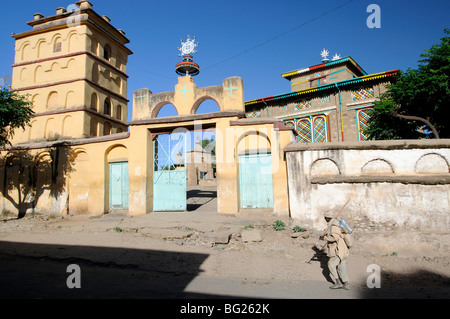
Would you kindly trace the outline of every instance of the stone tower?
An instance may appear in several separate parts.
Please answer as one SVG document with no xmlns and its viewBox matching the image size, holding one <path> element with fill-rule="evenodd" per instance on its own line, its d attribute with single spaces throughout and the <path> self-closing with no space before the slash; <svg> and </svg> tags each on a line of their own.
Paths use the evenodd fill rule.
<svg viewBox="0 0 450 319">
<path fill-rule="evenodd" d="M 15 61 L 13 65 L 12 89 L 23 95 L 28 95 L 33 102 L 35 115 L 26 131 L 17 130 L 12 143 L 23 143 L 31 141 L 54 140 L 62 138 L 80 138 L 100 136 L 123 132 L 127 130 L 127 79 L 126 68 L 128 57 L 132 52 L 125 46 L 129 42 L 123 31 L 112 26 L 108 17 L 98 15 L 92 8 L 92 4 L 84 0 L 66 8 L 56 8 L 56 15 L 45 17 L 41 13 L 36 13 L 33 20 L 27 23 L 33 29 L 13 36 L 15 40 Z"/>
</svg>

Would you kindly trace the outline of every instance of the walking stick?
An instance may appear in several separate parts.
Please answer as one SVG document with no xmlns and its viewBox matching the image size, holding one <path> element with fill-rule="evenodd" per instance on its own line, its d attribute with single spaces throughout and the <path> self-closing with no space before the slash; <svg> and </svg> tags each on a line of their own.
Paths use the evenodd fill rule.
<svg viewBox="0 0 450 319">
<path fill-rule="evenodd" d="M 324 231 L 322 235 L 320 235 L 318 241 L 313 245 L 316 247 L 321 251 L 325 246 L 326 244 L 324 246 L 320 247 L 318 246 L 320 238 L 326 235 L 331 226 L 333 221 L 335 220 L 340 216 L 344 209 L 350 201 L 352 199 L 349 199 L 341 209 L 337 215 L 329 221 L 327 229 Z M 309 264 L 310 264 L 313 259 L 315 256 L 315 254 L 314 254 L 309 261 L 304 261 Z"/>
</svg>

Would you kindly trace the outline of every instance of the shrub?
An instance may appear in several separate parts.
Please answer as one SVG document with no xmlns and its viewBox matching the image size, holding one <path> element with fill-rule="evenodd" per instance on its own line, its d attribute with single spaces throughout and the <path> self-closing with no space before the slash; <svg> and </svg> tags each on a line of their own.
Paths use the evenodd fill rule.
<svg viewBox="0 0 450 319">
<path fill-rule="evenodd" d="M 298 232 L 304 232 L 307 230 L 297 225 L 293 227 L 293 231 L 297 233 Z"/>
<path fill-rule="evenodd" d="M 286 225 L 283 221 L 279 220 L 275 221 L 275 222 L 273 226 L 274 230 L 278 231 L 283 230 L 285 230 Z"/>
</svg>

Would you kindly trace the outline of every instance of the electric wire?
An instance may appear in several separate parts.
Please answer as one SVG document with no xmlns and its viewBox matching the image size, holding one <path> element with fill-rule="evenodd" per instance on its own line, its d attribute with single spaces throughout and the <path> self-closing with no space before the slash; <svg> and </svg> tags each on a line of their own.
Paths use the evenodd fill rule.
<svg viewBox="0 0 450 319">
<path fill-rule="evenodd" d="M 306 21 L 301 24 L 294 27 L 277 35 L 262 42 L 254 46 L 240 52 L 236 54 L 204 68 L 202 68 L 202 72 L 211 69 L 229 61 L 239 57 L 248 53 L 280 38 L 307 25 L 320 19 L 335 11 L 336 11 L 348 5 L 355 0 L 349 0 L 344 3 L 326 11 L 319 15 Z M 160 74 L 144 69 L 144 68 L 128 64 L 131 67 L 148 74 L 167 79 L 173 80 L 176 77 L 172 77 L 165 75 Z"/>
<path fill-rule="evenodd" d="M 260 43 L 235 55 L 218 62 L 203 69 L 203 71 L 210 69 L 224 63 L 241 56 L 260 47 L 261 47 L 286 35 L 287 34 L 292 32 L 325 16 L 333 12 L 338 10 L 354 1 L 355 0 L 350 0 L 346 2 L 323 13 L 305 22 L 290 29 Z"/>
</svg>

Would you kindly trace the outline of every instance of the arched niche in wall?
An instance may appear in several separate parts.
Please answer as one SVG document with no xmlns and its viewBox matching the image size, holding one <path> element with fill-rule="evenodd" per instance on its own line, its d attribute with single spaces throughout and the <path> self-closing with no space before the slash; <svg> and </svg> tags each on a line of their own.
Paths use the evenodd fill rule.
<svg viewBox="0 0 450 319">
<path fill-rule="evenodd" d="M 317 160 L 312 163 L 310 172 L 311 176 L 328 176 L 339 175 L 340 171 L 338 166 L 333 160 L 326 158 L 322 158 Z"/>
<path fill-rule="evenodd" d="M 448 161 L 441 155 L 436 153 L 430 153 L 422 156 L 416 163 L 415 168 L 415 172 L 419 174 L 446 174 L 450 173 Z"/>
<path fill-rule="evenodd" d="M 389 174 L 393 174 L 394 170 L 391 164 L 385 160 L 383 159 L 375 159 L 368 162 L 362 167 L 361 172 L 363 174 L 384 174 L 382 175 Z"/>
</svg>

